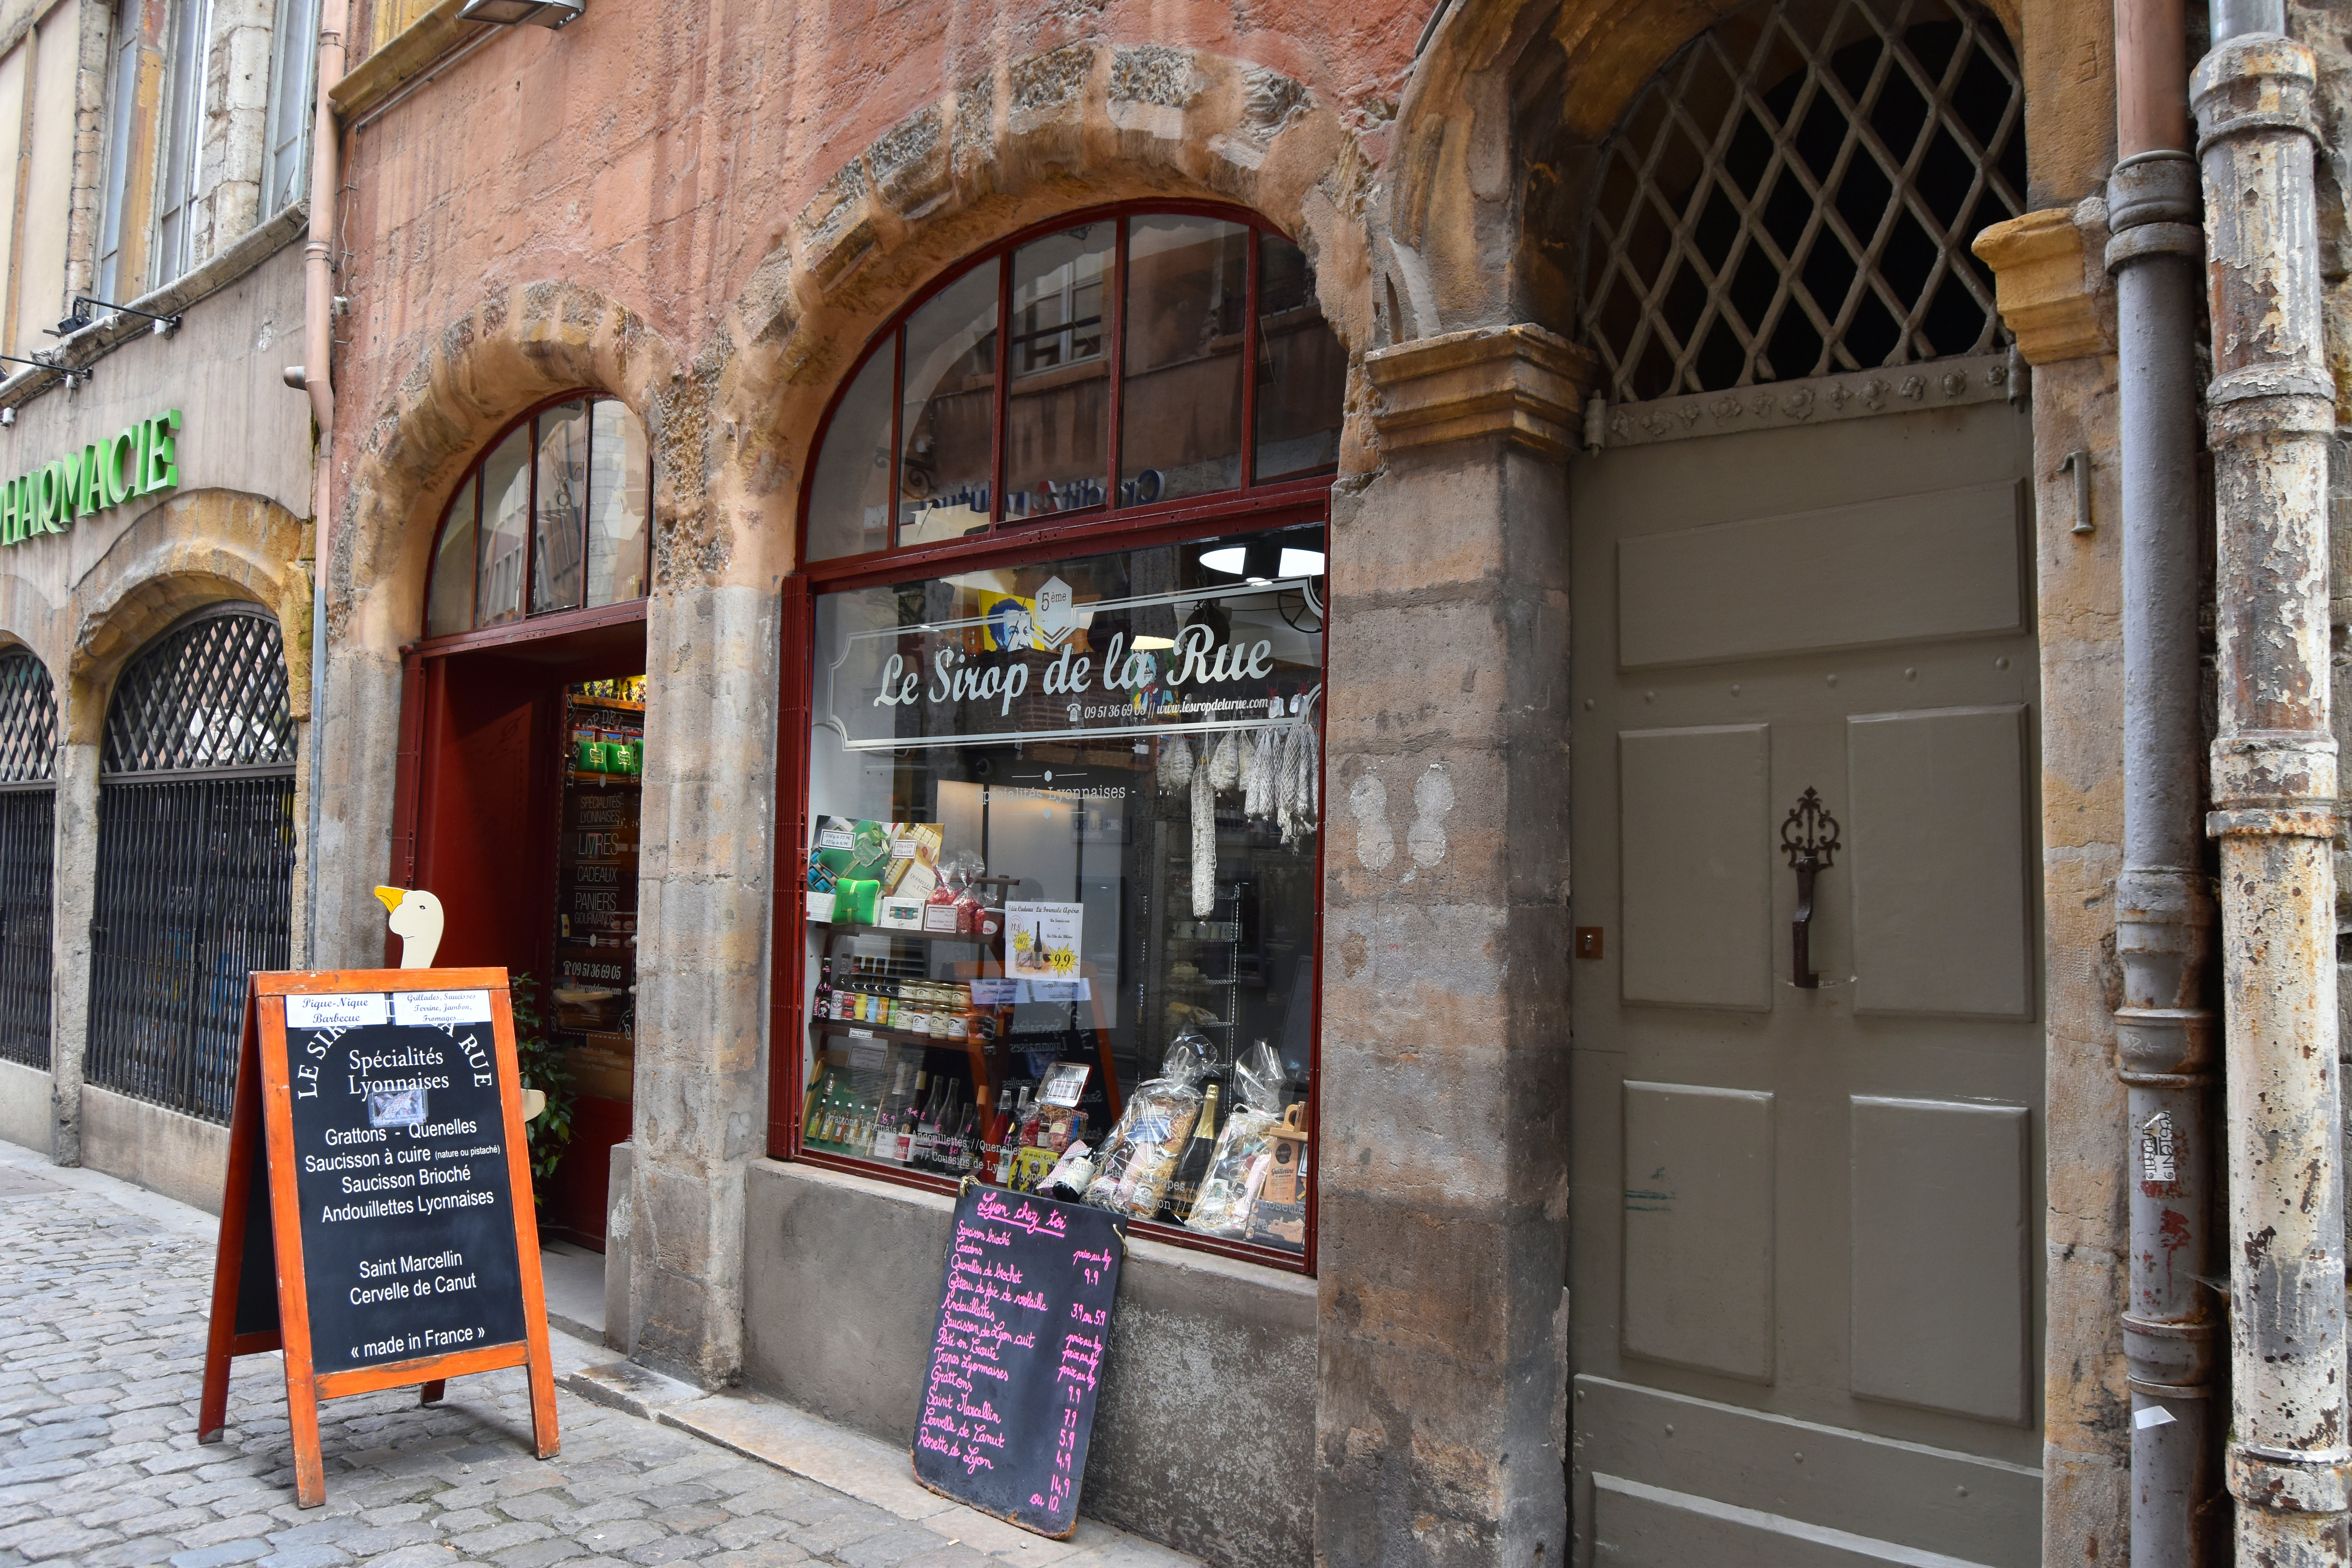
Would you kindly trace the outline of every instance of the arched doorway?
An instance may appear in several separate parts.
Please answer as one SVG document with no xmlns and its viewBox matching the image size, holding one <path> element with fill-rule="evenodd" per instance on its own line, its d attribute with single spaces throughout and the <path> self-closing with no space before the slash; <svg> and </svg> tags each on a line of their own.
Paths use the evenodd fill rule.
<svg viewBox="0 0 2352 1568">
<path fill-rule="evenodd" d="M 54 771 L 57 737 L 57 706 L 52 679 L 38 658 L 21 647 L 0 655 L 0 1058 L 45 1070 L 49 1067 L 51 1037 Z"/>
<path fill-rule="evenodd" d="M 1580 334 L 1603 368 L 1600 444 L 1572 463 L 1575 925 L 1571 1286 L 1576 1561 L 1829 1563 L 1930 1551 L 1945 1560 L 2021 1565 L 2039 1561 L 2042 1026 L 2038 931 L 2038 673 L 2027 526 L 2032 435 L 1972 237 L 2022 207 L 2022 88 L 2000 29 L 1963 0 L 1761 0 L 1695 38 L 1638 93 L 1598 157 L 1580 257 Z"/>
<path fill-rule="evenodd" d="M 650 560 L 651 466 L 643 425 L 620 399 L 573 390 L 523 413 L 481 448 L 438 521 L 426 586 L 423 639 L 404 651 L 402 752 L 390 880 L 435 891 L 447 916 L 438 963 L 505 966 L 515 979 L 527 1080 L 549 1091 L 552 1109 L 534 1128 L 541 1233 L 550 1244 L 550 1288 L 559 1311 L 590 1322 L 579 1303 L 602 1301 L 593 1251 L 604 1247 L 610 1150 L 631 1136 L 636 1007 L 637 856 L 646 689 L 646 595 Z"/>
<path fill-rule="evenodd" d="M 123 669 L 109 707 L 100 761 L 100 830 L 91 948 L 88 1081 L 216 1122 L 229 1119 L 247 973 L 285 968 L 289 961 L 291 881 L 297 845 L 294 808 L 296 741 L 280 630 L 273 617 L 251 604 L 208 605 L 180 621 Z"/>
</svg>

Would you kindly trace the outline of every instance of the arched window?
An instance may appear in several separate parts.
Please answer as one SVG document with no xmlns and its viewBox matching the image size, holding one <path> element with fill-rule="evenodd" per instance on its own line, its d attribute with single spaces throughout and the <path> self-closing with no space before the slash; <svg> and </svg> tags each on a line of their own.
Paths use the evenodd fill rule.
<svg viewBox="0 0 2352 1568">
<path fill-rule="evenodd" d="M 647 589 L 651 469 L 643 426 L 625 405 L 611 397 L 578 395 L 537 409 L 505 431 L 467 474 L 441 521 L 433 553 L 425 622 L 427 637 L 446 636 L 563 610 L 614 604 L 644 596 Z"/>
<path fill-rule="evenodd" d="M 102 752 L 88 1064 L 91 1083 L 215 1121 L 228 1120 L 247 973 L 285 967 L 289 960 L 296 744 L 281 636 L 276 621 L 253 605 L 221 604 L 190 615 L 136 657 L 121 674 L 108 711 Z"/>
<path fill-rule="evenodd" d="M 1310 1143 L 1318 1102 L 1319 850 L 1327 526 L 1344 414 L 1347 355 L 1321 312 L 1304 251 L 1245 212 L 1210 206 L 1084 212 L 1012 237 L 944 276 L 874 339 L 837 395 L 804 488 L 805 568 L 785 589 L 806 653 L 788 659 L 783 705 L 799 711 L 778 815 L 803 830 L 781 838 L 777 994 L 797 1001 L 801 1029 L 773 1044 L 770 1152 L 950 1192 L 966 1178 L 1033 1192 L 1079 1142 L 1097 1152 L 1097 1201 L 1161 1238 L 1296 1268 L 1312 1267 Z"/>
<path fill-rule="evenodd" d="M 1600 153 L 1579 275 L 1581 332 L 1601 360 L 1611 401 L 1637 401 L 1986 352 L 2000 338 L 1990 273 L 1969 248 L 1978 232 L 2024 210 L 2025 149 L 2020 71 L 1997 23 L 1965 0 L 1761 0 L 1706 30 L 1668 62 L 1636 96 Z"/>
<path fill-rule="evenodd" d="M 50 1061 L 54 805 L 54 766 L 57 738 L 57 707 L 52 679 L 39 658 L 21 647 L 0 654 L 0 1058 L 47 1070 Z"/>
<path fill-rule="evenodd" d="M 1011 239 L 946 275 L 874 339 L 830 410 L 805 496 L 805 561 L 818 561 L 927 544 L 1079 513 L 1106 514 L 1223 495 L 1337 471 L 1347 356 L 1318 307 L 1313 268 L 1302 248 L 1248 213 L 1203 207 L 1082 216 Z"/>
</svg>

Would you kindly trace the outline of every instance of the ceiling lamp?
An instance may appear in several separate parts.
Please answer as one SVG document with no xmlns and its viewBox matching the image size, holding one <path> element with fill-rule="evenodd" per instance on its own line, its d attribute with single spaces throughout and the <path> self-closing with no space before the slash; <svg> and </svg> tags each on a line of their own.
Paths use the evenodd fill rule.
<svg viewBox="0 0 2352 1568">
<path fill-rule="evenodd" d="M 561 28 L 582 15 L 586 0 L 468 0 L 457 15 L 459 20 L 501 25 L 531 24 L 551 28 Z"/>
</svg>

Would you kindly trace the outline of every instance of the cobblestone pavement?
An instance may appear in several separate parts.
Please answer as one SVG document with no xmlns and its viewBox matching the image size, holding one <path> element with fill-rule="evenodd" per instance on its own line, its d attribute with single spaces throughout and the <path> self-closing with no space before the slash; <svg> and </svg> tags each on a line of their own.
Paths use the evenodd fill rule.
<svg viewBox="0 0 2352 1568">
<path fill-rule="evenodd" d="M 275 1355 L 237 1362 L 224 1442 L 199 1447 L 194 1434 L 213 1253 L 210 1218 L 83 1172 L 55 1174 L 12 1158 L 0 1163 L 0 1567 L 172 1568 L 327 1568 L 358 1562 L 395 1568 L 489 1563 L 514 1568 L 695 1563 L 709 1568 L 768 1568 L 806 1563 L 856 1568 L 996 1568 L 1008 1563 L 1113 1568 L 1190 1562 L 1087 1521 L 1074 1543 L 1047 1542 L 957 1507 L 918 1521 L 652 1422 L 559 1391 L 562 1456 L 543 1464 L 530 1454 L 528 1399 L 520 1370 L 455 1381 L 443 1405 L 420 1408 L 414 1389 L 331 1401 L 320 1413 L 329 1501 L 318 1510 L 295 1506 L 282 1374 Z"/>
</svg>

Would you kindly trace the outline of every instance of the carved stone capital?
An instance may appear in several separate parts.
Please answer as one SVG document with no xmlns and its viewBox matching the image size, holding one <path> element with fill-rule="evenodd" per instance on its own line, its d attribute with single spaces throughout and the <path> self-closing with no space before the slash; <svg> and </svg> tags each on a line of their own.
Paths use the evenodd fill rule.
<svg viewBox="0 0 2352 1568">
<path fill-rule="evenodd" d="M 1516 324 L 1456 332 L 1391 346 L 1366 355 L 1366 369 L 1380 396 L 1374 417 L 1383 447 L 1391 452 L 1502 434 L 1524 447 L 1561 458 L 1579 444 L 1580 411 L 1597 374 L 1591 353 L 1538 326 Z"/>
<path fill-rule="evenodd" d="M 2034 365 L 2110 352 L 2086 269 L 2084 238 L 2068 209 L 2047 209 L 2025 214 L 1984 229 L 1972 243 L 1973 252 L 1995 270 L 1998 310 L 2016 338 L 2022 357 Z"/>
</svg>

